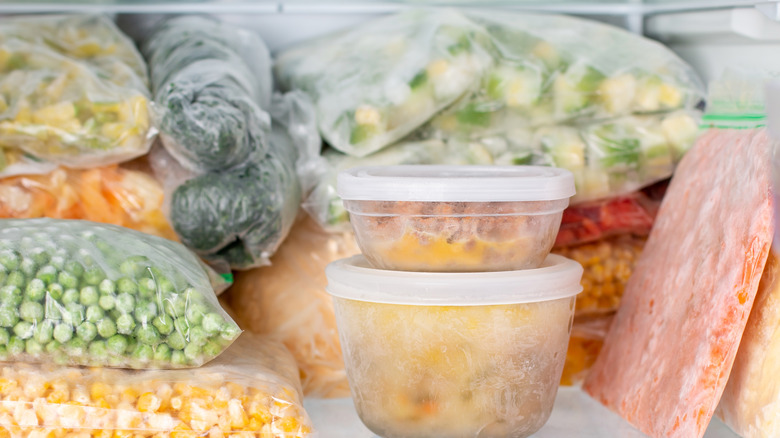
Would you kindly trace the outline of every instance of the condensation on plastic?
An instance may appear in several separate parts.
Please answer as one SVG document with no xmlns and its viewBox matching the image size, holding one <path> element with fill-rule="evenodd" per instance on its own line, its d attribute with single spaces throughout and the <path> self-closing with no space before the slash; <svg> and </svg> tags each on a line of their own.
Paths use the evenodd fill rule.
<svg viewBox="0 0 780 438">
<path fill-rule="evenodd" d="M 0 425 L 7 436 L 16 438 L 70 433 L 85 436 L 125 435 L 139 437 L 176 436 L 180 437 L 223 436 L 256 436 L 273 438 L 312 437 L 317 435 L 303 406 L 295 363 L 289 352 L 281 344 L 244 333 L 222 356 L 202 367 L 191 370 L 134 371 L 99 368 L 60 367 L 19 363 L 3 364 L 0 368 Z"/>
<path fill-rule="evenodd" d="M 333 297 L 349 383 L 359 416 L 369 429 L 381 436 L 394 437 L 418 437 L 441 436 L 527 437 L 541 428 L 550 415 L 560 379 L 574 311 L 574 297 L 523 304 L 466 306 L 421 306 L 371 303 Z"/>
<path fill-rule="evenodd" d="M 612 321 L 614 313 L 594 316 L 575 317 L 566 355 L 566 359 L 561 380 L 561 386 L 580 386 L 587 376 L 590 369 L 597 359 Z"/>
<path fill-rule="evenodd" d="M 339 172 L 356 166 L 408 164 L 457 164 L 501 165 L 524 164 L 556 166 L 568 169 L 574 174 L 577 193 L 570 202 L 574 204 L 629 193 L 671 176 L 682 155 L 692 146 L 699 131 L 697 113 L 681 111 L 656 115 L 630 116 L 578 126 L 557 126 L 541 127 L 534 130 L 519 130 L 515 138 L 487 137 L 476 140 L 463 141 L 459 139 L 412 141 L 397 144 L 364 158 L 353 157 L 329 150 L 324 153 L 327 163 L 323 176 L 304 202 L 304 209 L 327 229 L 343 229 L 348 219 L 348 215 L 336 193 L 336 176 Z"/>
<path fill-rule="evenodd" d="M 4 285 L 0 290 L 0 351 L 4 360 L 63 364 L 136 368 L 183 368 L 199 366 L 217 357 L 240 333 L 239 328 L 219 305 L 208 275 L 199 260 L 179 243 L 116 226 L 84 221 L 48 219 L 2 219 L 0 223 L 0 276 Z"/>
<path fill-rule="evenodd" d="M 276 74 L 285 89 L 301 89 L 312 97 L 316 105 L 320 134 L 336 149 L 355 156 L 365 156 L 399 140 L 426 122 L 435 114 L 475 87 L 492 60 L 478 40 L 486 38 L 484 31 L 456 10 L 409 10 L 368 22 L 359 27 L 314 41 L 281 53 L 276 64 Z"/>
<path fill-rule="evenodd" d="M 332 300 L 325 290 L 327 283 L 325 268 L 328 264 L 339 259 L 358 255 L 360 251 L 351 232 L 337 233 L 326 233 L 310 218 L 302 216 L 272 259 L 271 266 L 236 273 L 234 285 L 225 296 L 245 329 L 282 341 L 290 350 L 298 363 L 304 392 L 307 397 L 329 398 L 348 397 L 349 392 L 335 319 Z"/>
<path fill-rule="evenodd" d="M 669 49 L 658 43 L 613 26 L 563 15 L 521 14 L 504 11 L 467 11 L 466 16 L 484 29 L 489 36 L 487 48 L 495 60 L 474 92 L 435 118 L 430 125 L 444 136 L 461 135 L 474 138 L 489 135 L 501 135 L 523 126 L 537 126 L 576 121 L 611 118 L 633 114 L 643 114 L 682 109 L 693 109 L 704 97 L 704 87 L 693 70 Z"/>
<path fill-rule="evenodd" d="M 0 133 L 3 137 L 3 150 L 0 154 L 0 175 L 6 176 L 27 173 L 46 173 L 61 165 L 77 168 L 86 168 L 116 163 L 138 157 L 148 151 L 156 132 L 150 124 L 146 65 L 133 44 L 108 18 L 100 16 L 64 15 L 3 18 L 0 22 L 0 86 Z"/>
</svg>

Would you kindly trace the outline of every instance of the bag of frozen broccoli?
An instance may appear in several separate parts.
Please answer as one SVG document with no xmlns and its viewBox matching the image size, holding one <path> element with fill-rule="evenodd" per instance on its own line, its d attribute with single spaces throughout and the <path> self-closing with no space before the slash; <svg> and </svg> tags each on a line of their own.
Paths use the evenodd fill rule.
<svg viewBox="0 0 780 438">
<path fill-rule="evenodd" d="M 240 329 L 219 305 L 208 275 L 200 261 L 179 243 L 116 226 L 84 221 L 48 219 L 1 219 L 0 224 L 0 354 L 1 360 L 132 368 L 183 368 L 199 366 L 218 356 L 240 334 Z"/>
<path fill-rule="evenodd" d="M 85 168 L 121 162 L 140 156 L 148 151 L 156 131 L 150 125 L 148 110 L 148 86 L 145 63 L 133 44 L 108 18 L 101 16 L 62 15 L 3 18 L 0 22 L 0 158 L 0 176 L 27 173 L 45 173 L 61 165 L 77 168 Z"/>
<path fill-rule="evenodd" d="M 370 21 L 354 29 L 288 50 L 279 55 L 276 66 L 277 76 L 283 88 L 302 90 L 311 96 L 316 106 L 320 132 L 326 141 L 339 151 L 356 156 L 365 156 L 397 141 L 423 124 L 440 111 L 477 86 L 481 77 L 492 61 L 482 42 L 487 37 L 482 28 L 453 9 L 437 10 L 411 10 Z"/>
</svg>

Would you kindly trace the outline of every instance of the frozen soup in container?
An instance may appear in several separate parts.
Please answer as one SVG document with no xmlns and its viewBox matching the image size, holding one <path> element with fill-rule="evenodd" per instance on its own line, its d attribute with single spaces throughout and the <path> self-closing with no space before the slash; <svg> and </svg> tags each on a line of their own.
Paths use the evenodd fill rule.
<svg viewBox="0 0 780 438">
<path fill-rule="evenodd" d="M 331 263 L 326 270 L 328 281 L 327 291 L 333 296 L 338 327 L 350 389 L 360 418 L 375 433 L 386 438 L 509 438 L 527 437 L 542 427 L 550 415 L 564 364 L 574 311 L 575 295 L 581 291 L 582 267 L 576 262 L 557 255 L 549 255 L 539 268 L 515 271 L 476 273 L 429 273 L 374 269 L 362 255 Z"/>
<path fill-rule="evenodd" d="M 337 191 L 350 215 L 350 220 L 363 254 L 374 267 L 394 270 L 440 272 L 467 272 L 506 271 L 538 267 L 549 253 L 559 229 L 563 212 L 575 192 L 573 175 L 566 169 L 537 166 L 475 166 L 401 165 L 395 166 L 358 167 L 338 174 Z"/>
</svg>

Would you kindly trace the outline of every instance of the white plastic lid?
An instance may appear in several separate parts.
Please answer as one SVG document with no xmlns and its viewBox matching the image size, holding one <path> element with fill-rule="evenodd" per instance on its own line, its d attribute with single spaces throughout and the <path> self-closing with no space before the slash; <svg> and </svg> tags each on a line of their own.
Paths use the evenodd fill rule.
<svg viewBox="0 0 780 438">
<path fill-rule="evenodd" d="M 575 194 L 574 178 L 572 173 L 566 169 L 540 166 L 456 166 L 434 165 L 398 165 L 394 166 L 379 166 L 357 167 L 338 173 L 337 194 L 344 200 L 471 202 L 492 202 L 543 201 L 567 199 Z"/>
<path fill-rule="evenodd" d="M 540 268 L 514 271 L 467 273 L 435 273 L 381 270 L 372 268 L 362 255 L 331 262 L 326 269 L 328 284 L 326 290 L 335 297 L 369 302 L 411 305 L 442 305 L 465 306 L 515 304 L 547 301 L 574 296 L 582 291 L 581 280 L 583 269 L 579 263 L 558 255 L 548 255 Z"/>
</svg>

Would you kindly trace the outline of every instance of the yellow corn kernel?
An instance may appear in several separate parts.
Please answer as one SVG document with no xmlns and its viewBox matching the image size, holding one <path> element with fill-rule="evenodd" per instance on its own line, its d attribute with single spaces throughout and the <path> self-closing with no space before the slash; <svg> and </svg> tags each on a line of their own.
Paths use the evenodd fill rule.
<svg viewBox="0 0 780 438">
<path fill-rule="evenodd" d="M 442 75 L 447 71 L 449 67 L 449 63 L 444 59 L 437 59 L 428 64 L 426 70 L 429 78 L 435 78 Z"/>
<path fill-rule="evenodd" d="M 69 396 L 67 391 L 59 390 L 53 390 L 45 399 L 50 403 L 63 403 L 68 400 Z"/>
<path fill-rule="evenodd" d="M 137 409 L 141 412 L 157 412 L 161 405 L 161 399 L 155 395 L 150 392 L 148 392 L 141 395 L 138 399 L 137 405 Z"/>
<path fill-rule="evenodd" d="M 111 391 L 109 386 L 102 382 L 94 382 L 90 387 L 90 395 L 93 400 L 104 399 Z"/>
<path fill-rule="evenodd" d="M 280 430 L 284 432 L 296 432 L 299 428 L 299 424 L 296 418 L 292 417 L 285 417 L 279 422 L 277 424 Z"/>
<path fill-rule="evenodd" d="M 665 83 L 660 86 L 659 100 L 664 107 L 671 108 L 676 108 L 682 106 L 682 94 L 678 88 L 674 86 Z"/>
<path fill-rule="evenodd" d="M 248 418 L 240 401 L 233 398 L 228 404 L 228 409 L 231 427 L 236 428 L 236 429 L 245 427 L 248 422 Z"/>
</svg>

